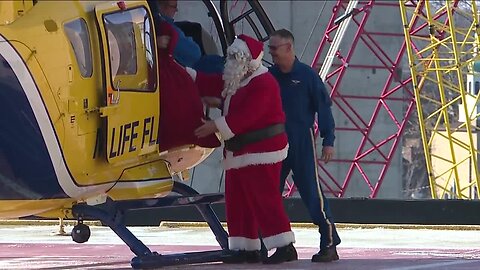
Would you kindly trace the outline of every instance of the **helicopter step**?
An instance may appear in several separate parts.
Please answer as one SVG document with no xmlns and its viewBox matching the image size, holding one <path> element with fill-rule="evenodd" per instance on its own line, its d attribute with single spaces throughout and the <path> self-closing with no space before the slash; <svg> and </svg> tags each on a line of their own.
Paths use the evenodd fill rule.
<svg viewBox="0 0 480 270">
<path fill-rule="evenodd" d="M 136 256 L 131 261 L 132 268 L 137 269 L 149 269 L 172 265 L 214 262 L 221 261 L 228 247 L 228 235 L 210 205 L 211 203 L 223 201 L 224 195 L 219 193 L 207 194 L 200 194 L 192 188 L 180 182 L 174 182 L 173 192 L 180 194 L 180 196 L 171 196 L 155 199 L 145 199 L 118 201 L 108 200 L 104 204 L 94 206 L 83 203 L 72 206 L 72 212 L 79 222 L 74 228 L 72 232 L 72 237 L 75 242 L 82 243 L 87 241 L 90 236 L 90 230 L 83 222 L 83 220 L 99 220 L 117 234 Z M 221 250 L 163 255 L 153 252 L 130 231 L 126 226 L 123 220 L 123 214 L 125 210 L 186 206 L 189 205 L 195 205 L 204 219 L 208 224 L 215 236 L 221 248 Z"/>
</svg>

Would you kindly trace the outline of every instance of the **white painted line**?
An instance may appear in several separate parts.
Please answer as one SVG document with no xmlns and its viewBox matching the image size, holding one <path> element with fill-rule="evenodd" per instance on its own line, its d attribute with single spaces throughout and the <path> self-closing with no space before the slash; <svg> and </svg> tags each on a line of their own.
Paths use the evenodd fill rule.
<svg viewBox="0 0 480 270">
<path fill-rule="evenodd" d="M 458 260 L 454 261 L 451 261 L 435 263 L 422 265 L 416 266 L 411 266 L 392 268 L 386 268 L 381 270 L 409 270 L 428 269 L 435 269 L 439 267 L 442 267 L 454 265 L 468 264 L 472 263 L 476 263 L 480 264 L 479 260 Z"/>
</svg>

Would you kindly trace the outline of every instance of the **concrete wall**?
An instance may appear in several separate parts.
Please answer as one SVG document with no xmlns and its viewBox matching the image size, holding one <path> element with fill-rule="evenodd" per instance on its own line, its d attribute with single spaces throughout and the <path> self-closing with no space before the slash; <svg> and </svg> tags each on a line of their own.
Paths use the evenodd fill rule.
<svg viewBox="0 0 480 270">
<path fill-rule="evenodd" d="M 310 64 L 312 60 L 332 14 L 332 9 L 337 1 L 260 1 L 273 24 L 276 29 L 283 28 L 291 30 L 295 36 L 297 56 L 305 63 Z M 385 83 L 386 77 L 386 72 L 381 70 L 363 69 L 349 69 L 342 82 L 341 89 L 343 94 L 378 96 Z M 224 189 L 221 180 L 223 175 L 220 165 L 221 152 L 217 149 L 211 157 L 193 171 L 193 186 L 201 192 L 213 192 Z M 400 14 L 399 9 L 374 7 L 367 25 L 369 31 L 377 31 L 389 29 L 393 32 L 402 33 Z M 401 154 L 398 150 L 393 158 L 392 164 L 386 176 L 381 190 L 378 195 L 379 198 L 402 198 L 403 191 L 401 158 Z M 179 11 L 175 20 L 187 20 L 200 22 L 206 30 L 216 37 L 213 24 L 206 14 L 206 10 L 201 1 L 179 1 Z M 361 137 L 358 133 L 348 132 L 337 132 L 336 150 L 338 159 L 351 159 L 356 151 Z M 378 142 L 392 134 L 396 128 L 384 110 L 377 120 L 373 134 L 374 141 Z M 371 192 L 360 174 L 356 173 L 352 178 L 345 197 L 366 197 Z M 366 63 L 375 64 L 376 59 L 370 51 L 363 45 L 358 45 L 350 63 L 359 64 Z M 396 55 L 403 39 L 384 38 L 378 38 L 384 50 L 389 54 Z M 340 163 L 332 163 L 327 167 L 337 180 L 342 183 L 350 164 Z M 355 110 L 368 120 L 377 101 L 359 101 L 355 103 Z M 338 108 L 334 107 L 334 114 L 338 127 L 352 127 L 353 125 Z M 347 52 L 351 44 L 356 28 L 350 27 L 346 34 L 341 47 L 342 52 Z M 380 166 L 365 166 L 366 173 L 371 179 L 374 185 L 378 177 Z M 402 118 L 404 108 L 402 103 L 390 103 L 391 109 L 397 117 Z M 253 34 L 250 27 L 246 24 L 237 26 L 237 33 Z M 232 11 L 232 17 L 246 7 L 243 1 L 239 1 Z M 218 1 L 213 2 L 219 7 Z M 371 159 L 381 159 L 375 156 Z M 267 53 L 266 60 L 270 59 Z"/>
</svg>

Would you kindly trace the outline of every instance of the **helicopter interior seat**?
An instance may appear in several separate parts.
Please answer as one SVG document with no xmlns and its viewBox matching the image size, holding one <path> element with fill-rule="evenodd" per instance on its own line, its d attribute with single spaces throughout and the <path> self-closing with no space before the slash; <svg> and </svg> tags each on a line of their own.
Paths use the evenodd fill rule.
<svg viewBox="0 0 480 270">
<path fill-rule="evenodd" d="M 183 31 L 185 35 L 190 37 L 199 45 L 201 52 L 202 56 L 205 55 L 218 55 L 218 50 L 214 40 L 212 36 L 204 29 L 200 23 L 187 21 L 178 21 L 174 23 L 178 27 Z"/>
<path fill-rule="evenodd" d="M 182 30 L 185 35 L 190 37 L 199 45 L 201 52 L 202 57 L 197 61 L 193 67 L 195 70 L 204 72 L 209 73 L 219 73 L 223 72 L 224 63 L 224 59 L 223 55 L 220 55 L 215 42 L 211 34 L 204 30 L 201 24 L 199 23 L 187 21 L 179 21 L 175 22 L 176 26 Z"/>
</svg>

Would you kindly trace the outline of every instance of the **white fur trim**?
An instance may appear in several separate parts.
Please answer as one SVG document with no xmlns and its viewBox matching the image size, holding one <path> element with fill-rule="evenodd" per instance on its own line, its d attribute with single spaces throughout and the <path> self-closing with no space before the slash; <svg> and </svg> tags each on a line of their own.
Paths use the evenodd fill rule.
<svg viewBox="0 0 480 270">
<path fill-rule="evenodd" d="M 224 116 L 228 114 L 229 107 L 230 105 L 231 97 L 229 94 L 225 99 L 224 103 L 223 114 Z"/>
<path fill-rule="evenodd" d="M 289 232 L 284 232 L 279 234 L 263 238 L 263 241 L 267 250 L 272 250 L 270 249 L 282 247 L 289 245 L 291 243 L 295 243 L 295 237 L 293 232 L 291 231 L 287 231 Z"/>
<path fill-rule="evenodd" d="M 197 80 L 196 79 L 197 74 L 196 70 L 193 69 L 189 67 L 186 67 L 186 70 L 188 74 L 192 77 L 193 81 Z"/>
<path fill-rule="evenodd" d="M 249 69 L 252 70 L 256 70 L 262 65 L 262 61 L 264 54 L 264 53 L 262 50 L 259 55 L 256 59 L 251 60 L 249 64 Z"/>
<path fill-rule="evenodd" d="M 229 151 L 226 151 L 226 156 L 223 162 L 223 165 L 225 170 L 245 167 L 249 165 L 269 164 L 273 164 L 279 162 L 283 160 L 287 157 L 289 145 L 287 144 L 283 149 L 276 151 L 271 152 L 255 153 L 249 153 L 238 156 L 233 156 L 233 153 Z"/>
<path fill-rule="evenodd" d="M 235 135 L 231 130 L 228 125 L 224 116 L 223 116 L 214 120 L 214 122 L 217 128 L 222 136 L 223 140 L 227 140 L 235 136 Z"/>
<path fill-rule="evenodd" d="M 259 238 L 253 239 L 246 238 L 244 237 L 230 237 L 229 236 L 228 241 L 229 250 L 236 250 L 234 251 L 242 250 L 251 251 L 260 250 L 261 248 L 261 243 Z"/>
<path fill-rule="evenodd" d="M 268 68 L 266 68 L 266 67 L 262 65 L 257 69 L 248 77 L 241 81 L 240 82 L 239 87 L 243 87 L 245 86 L 254 78 L 268 72 Z"/>
<path fill-rule="evenodd" d="M 238 38 L 236 38 L 227 50 L 227 53 L 237 54 L 243 52 L 244 55 L 248 57 L 246 58 L 252 58 L 251 55 L 251 53 L 248 47 L 246 42 Z"/>
</svg>

